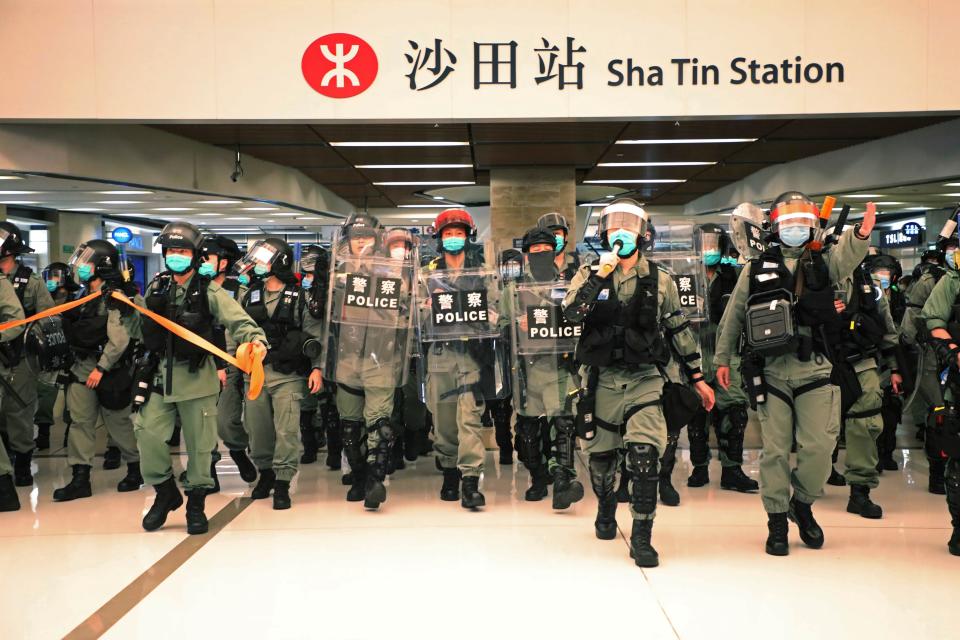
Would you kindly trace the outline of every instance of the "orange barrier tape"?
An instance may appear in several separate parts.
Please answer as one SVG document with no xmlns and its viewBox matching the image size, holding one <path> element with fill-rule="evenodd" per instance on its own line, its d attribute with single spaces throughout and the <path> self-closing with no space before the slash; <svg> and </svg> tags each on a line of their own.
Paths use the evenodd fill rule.
<svg viewBox="0 0 960 640">
<path fill-rule="evenodd" d="M 257 398 L 261 392 L 265 376 L 263 368 L 263 360 L 266 354 L 266 348 L 258 343 L 245 343 L 238 348 L 237 357 L 232 356 L 196 334 L 168 319 L 138 305 L 118 291 L 111 291 L 111 297 L 128 305 L 140 313 L 147 316 L 177 336 L 214 355 L 235 366 L 252 377 L 248 398 L 252 400 Z M 74 301 L 55 306 L 26 318 L 0 323 L 0 331 L 31 323 L 31 322 L 68 311 L 100 297 L 105 291 L 101 290 Z"/>
</svg>

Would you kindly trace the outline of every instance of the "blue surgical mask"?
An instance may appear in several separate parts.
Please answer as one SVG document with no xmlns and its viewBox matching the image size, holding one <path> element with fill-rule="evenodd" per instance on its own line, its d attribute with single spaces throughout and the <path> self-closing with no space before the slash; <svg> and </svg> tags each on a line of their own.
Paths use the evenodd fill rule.
<svg viewBox="0 0 960 640">
<path fill-rule="evenodd" d="M 450 237 L 442 239 L 443 250 L 450 253 L 458 253 L 463 250 L 465 243 L 465 239 L 460 237 Z"/>
<path fill-rule="evenodd" d="M 613 248 L 618 241 L 622 246 L 617 252 L 618 256 L 622 258 L 628 257 L 633 254 L 637 247 L 636 243 L 637 235 L 634 233 L 624 229 L 619 229 L 612 234 L 609 238 L 609 245 Z"/>
<path fill-rule="evenodd" d="M 208 263 L 204 263 L 199 267 L 198 272 L 201 276 L 212 277 L 216 276 L 216 271 L 214 267 Z"/>
<path fill-rule="evenodd" d="M 244 274 L 240 274 L 237 278 L 238 282 L 242 285 L 245 286 L 249 285 L 250 281 L 250 279 L 248 275 Z"/>
<path fill-rule="evenodd" d="M 309 276 L 304 276 L 306 277 L 303 277 L 301 282 L 303 288 L 307 288 L 311 287 L 313 282 L 313 278 Z"/>
<path fill-rule="evenodd" d="M 565 238 L 561 235 L 555 235 L 555 251 L 558 252 L 562 251 L 565 245 Z"/>
<path fill-rule="evenodd" d="M 736 259 L 731 256 L 722 256 L 720 263 L 726 265 L 735 266 L 738 264 Z"/>
<path fill-rule="evenodd" d="M 946 264 L 952 269 L 956 270 L 957 268 L 955 257 L 956 251 L 950 251 L 945 254 Z"/>
<path fill-rule="evenodd" d="M 190 267 L 192 263 L 192 257 L 178 254 L 171 254 L 165 257 L 165 264 L 172 272 L 180 274 L 186 272 Z"/>
<path fill-rule="evenodd" d="M 789 247 L 799 247 L 809 241 L 810 237 L 810 227 L 802 226 L 790 226 L 779 230 L 779 237 L 783 244 Z"/>
<path fill-rule="evenodd" d="M 47 280 L 46 283 L 47 290 L 52 293 L 58 288 L 59 284 L 57 281 L 53 280 Z"/>
<path fill-rule="evenodd" d="M 93 269 L 92 265 L 88 264 L 83 264 L 78 267 L 77 275 L 81 282 L 87 282 L 92 278 L 93 274 Z"/>
<path fill-rule="evenodd" d="M 890 286 L 890 279 L 888 278 L 883 277 L 879 278 L 880 287 L 883 289 L 888 289 Z"/>
<path fill-rule="evenodd" d="M 256 264 L 254 267 L 254 272 L 257 276 L 262 277 L 268 274 L 269 270 L 268 266 L 260 264 Z"/>
<path fill-rule="evenodd" d="M 704 252 L 703 257 L 703 261 L 706 266 L 714 266 L 718 265 L 721 261 L 721 256 L 719 250 L 709 250 Z"/>
</svg>

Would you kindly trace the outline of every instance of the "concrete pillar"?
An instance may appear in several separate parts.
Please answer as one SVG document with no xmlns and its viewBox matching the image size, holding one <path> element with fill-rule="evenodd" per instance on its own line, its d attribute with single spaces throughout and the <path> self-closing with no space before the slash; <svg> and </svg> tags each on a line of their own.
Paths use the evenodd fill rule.
<svg viewBox="0 0 960 640">
<path fill-rule="evenodd" d="M 573 167 L 506 167 L 490 169 L 490 194 L 491 202 L 490 217 L 491 237 L 499 251 L 512 246 L 512 239 L 522 237 L 526 230 L 535 225 L 540 215 L 553 211 L 563 214 L 571 226 L 570 239 L 576 239 L 576 224 L 575 171 Z"/>
<path fill-rule="evenodd" d="M 101 217 L 94 213 L 56 212 L 56 223 L 49 228 L 50 261 L 68 261 L 77 245 L 89 239 L 102 238 L 102 224 Z"/>
</svg>

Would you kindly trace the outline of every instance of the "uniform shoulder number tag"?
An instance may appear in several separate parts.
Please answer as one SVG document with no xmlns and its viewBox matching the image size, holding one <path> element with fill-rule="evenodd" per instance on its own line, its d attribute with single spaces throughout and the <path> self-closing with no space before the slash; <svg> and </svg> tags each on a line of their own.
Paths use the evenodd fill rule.
<svg viewBox="0 0 960 640">
<path fill-rule="evenodd" d="M 256 289 L 250 292 L 250 303 L 259 303 L 261 299 L 261 293 L 259 289 Z"/>
</svg>

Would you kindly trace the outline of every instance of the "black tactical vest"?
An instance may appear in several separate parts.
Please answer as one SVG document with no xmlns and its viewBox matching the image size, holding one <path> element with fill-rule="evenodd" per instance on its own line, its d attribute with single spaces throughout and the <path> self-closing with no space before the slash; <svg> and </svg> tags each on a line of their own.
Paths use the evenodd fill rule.
<svg viewBox="0 0 960 640">
<path fill-rule="evenodd" d="M 208 289 L 211 281 L 207 277 L 196 274 L 192 277 L 182 304 L 177 306 L 173 301 L 177 286 L 171 274 L 165 272 L 156 277 L 146 297 L 146 305 L 148 309 L 173 321 L 210 342 L 214 342 L 215 320 L 209 308 Z M 148 317 L 144 317 L 142 330 L 145 348 L 151 352 L 168 355 L 179 361 L 186 361 L 191 371 L 196 371 L 209 354 L 204 350 L 174 335 Z"/>
<path fill-rule="evenodd" d="M 641 365 L 666 365 L 670 358 L 669 350 L 660 330 L 658 294 L 659 269 L 654 262 L 648 260 L 649 272 L 647 276 L 638 278 L 634 295 L 630 300 L 624 302 L 618 299 L 612 280 L 602 289 L 593 308 L 584 319 L 582 333 L 577 346 L 576 357 L 578 361 L 589 366 L 637 368 Z"/>
<path fill-rule="evenodd" d="M 108 341 L 107 328 L 108 313 L 99 314 L 99 309 L 101 298 L 97 298 L 75 309 L 63 314 L 65 332 L 72 351 L 79 357 L 83 358 L 99 356 Z"/>
<path fill-rule="evenodd" d="M 244 308 L 250 316 L 264 331 L 271 347 L 263 363 L 269 364 L 278 372 L 283 374 L 304 373 L 310 372 L 311 362 L 303 353 L 303 345 L 310 337 L 302 329 L 302 313 L 306 303 L 303 291 L 294 285 L 286 285 L 280 293 L 280 297 L 272 315 L 268 313 L 266 301 L 266 292 L 262 282 L 258 282 L 249 289 L 242 302 Z"/>
<path fill-rule="evenodd" d="M 885 323 L 878 304 L 877 291 L 869 275 L 864 268 L 858 267 L 853 274 L 853 293 L 842 315 L 842 341 L 837 347 L 839 352 L 850 361 L 855 361 L 876 355 L 885 332 Z"/>
<path fill-rule="evenodd" d="M 739 270 L 730 265 L 724 264 L 719 264 L 715 273 L 716 277 L 714 281 L 710 286 L 708 294 L 708 311 L 710 321 L 714 324 L 719 324 L 730 296 L 735 288 L 739 274 Z"/>
</svg>

